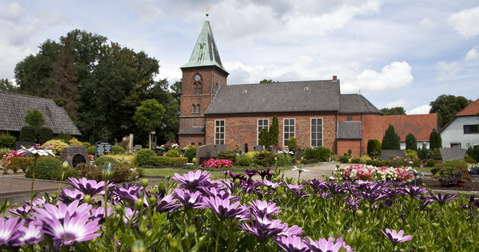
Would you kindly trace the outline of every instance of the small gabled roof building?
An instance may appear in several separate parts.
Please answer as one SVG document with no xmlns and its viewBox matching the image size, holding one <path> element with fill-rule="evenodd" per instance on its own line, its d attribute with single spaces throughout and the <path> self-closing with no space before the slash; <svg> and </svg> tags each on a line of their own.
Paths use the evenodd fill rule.
<svg viewBox="0 0 479 252">
<path fill-rule="evenodd" d="M 39 110 L 43 115 L 45 122 L 44 126 L 51 128 L 53 130 L 54 134 L 67 133 L 74 136 L 80 136 L 81 134 L 79 130 L 63 108 L 58 106 L 53 100 L 44 98 L 0 91 L 0 134 L 9 134 L 17 136 L 23 126 L 27 125 L 24 119 L 28 111 L 35 109 Z"/>
<path fill-rule="evenodd" d="M 454 118 L 444 126 L 442 130 L 440 131 L 441 135 L 442 143 L 443 147 L 447 148 L 452 147 L 467 148 L 475 146 L 479 146 L 479 99 L 462 110 L 456 114 Z"/>
</svg>

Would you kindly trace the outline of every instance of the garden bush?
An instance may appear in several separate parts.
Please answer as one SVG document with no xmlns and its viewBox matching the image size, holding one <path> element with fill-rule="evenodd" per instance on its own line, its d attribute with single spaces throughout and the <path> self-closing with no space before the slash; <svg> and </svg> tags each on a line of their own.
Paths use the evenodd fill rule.
<svg viewBox="0 0 479 252">
<path fill-rule="evenodd" d="M 275 161 L 274 158 L 278 156 L 277 154 L 272 153 L 268 151 L 262 151 L 262 152 L 258 154 L 255 158 L 254 163 L 260 166 L 266 167 L 274 165 Z"/>
<path fill-rule="evenodd" d="M 180 154 L 178 150 L 174 149 L 171 149 L 166 152 L 166 157 L 175 158 L 180 156 Z"/>
<path fill-rule="evenodd" d="M 301 160 L 301 163 L 304 164 L 310 164 L 319 163 L 320 161 L 316 159 L 312 158 L 314 159 L 305 159 Z"/>
<path fill-rule="evenodd" d="M 103 167 L 104 164 L 108 162 L 112 163 L 114 166 L 119 164 L 119 163 L 114 157 L 113 159 L 113 155 L 103 155 L 99 157 L 94 161 L 94 165 L 101 166 Z"/>
<path fill-rule="evenodd" d="M 115 160 L 116 160 L 117 164 L 126 166 L 133 167 L 134 165 L 134 160 L 135 156 L 126 154 L 119 154 L 117 155 L 106 155 L 106 157 L 109 157 Z"/>
<path fill-rule="evenodd" d="M 125 154 L 125 148 L 124 148 L 121 146 L 117 145 L 113 145 L 112 148 L 112 154 L 114 155 Z"/>
<path fill-rule="evenodd" d="M 238 164 L 241 166 L 249 166 L 254 163 L 254 158 L 246 155 L 241 155 L 238 159 Z"/>
<path fill-rule="evenodd" d="M 196 147 L 192 146 L 188 146 L 190 147 L 187 147 L 183 156 L 188 158 L 188 162 L 190 162 L 191 163 L 194 157 L 195 159 L 196 155 L 196 151 L 197 151 Z"/>
<path fill-rule="evenodd" d="M 463 160 L 449 160 L 437 165 L 432 169 L 431 168 L 431 173 L 434 175 L 439 171 L 442 169 L 446 170 L 455 169 L 458 167 L 462 169 L 466 169 L 468 168 L 468 164 Z"/>
<path fill-rule="evenodd" d="M 158 156 L 153 156 L 149 161 L 149 166 L 161 166 L 176 165 L 180 165 L 185 164 L 188 162 L 188 158 L 184 157 L 178 157 Z"/>
<path fill-rule="evenodd" d="M 53 139 L 48 141 L 43 145 L 47 146 L 51 146 L 53 148 L 52 151 L 56 156 L 60 156 L 63 148 L 68 147 L 68 144 L 60 140 Z"/>
<path fill-rule="evenodd" d="M 0 159 L 3 159 L 4 155 L 11 152 L 12 150 L 13 149 L 6 148 L 2 147 L 4 148 L 0 148 Z"/>
<path fill-rule="evenodd" d="M 112 176 L 109 180 L 115 183 L 129 182 L 135 180 L 139 175 L 139 169 L 132 169 L 129 167 L 121 165 L 113 165 L 113 171 Z M 99 181 L 103 180 L 102 174 L 103 166 L 99 166 L 84 164 L 79 164 L 76 168 L 80 176 L 85 178 L 94 180 Z"/>
<path fill-rule="evenodd" d="M 8 148 L 8 149 L 12 148 L 15 143 L 16 139 L 16 137 L 15 136 L 7 135 L 2 135 L 0 138 L 0 148 Z"/>
<path fill-rule="evenodd" d="M 459 160 L 451 160 L 451 163 L 446 163 L 447 161 L 440 165 L 437 166 L 441 168 L 433 176 L 441 181 L 441 185 L 448 186 L 456 185 L 462 182 L 466 181 L 470 181 L 471 179 L 467 164 L 464 166 L 465 161 Z"/>
<path fill-rule="evenodd" d="M 479 146 L 477 145 L 473 147 L 471 145 L 467 150 L 467 154 L 472 158 L 478 162 L 479 162 Z"/>
<path fill-rule="evenodd" d="M 365 164 L 370 160 L 372 160 L 371 157 L 370 157 L 366 154 L 365 154 L 361 156 L 360 159 L 360 163 Z"/>
<path fill-rule="evenodd" d="M 278 166 L 280 166 L 291 165 L 292 163 L 292 159 L 290 155 L 288 154 L 279 154 L 277 158 L 277 162 Z"/>
<path fill-rule="evenodd" d="M 293 151 L 295 154 L 298 148 L 297 142 L 297 138 L 293 136 L 288 139 L 288 147 L 289 151 Z"/>
<path fill-rule="evenodd" d="M 20 141 L 35 142 L 36 142 L 36 138 L 37 134 L 36 132 L 36 128 L 30 125 L 27 125 L 23 127 L 22 126 L 19 137 Z"/>
<path fill-rule="evenodd" d="M 35 178 L 49 180 L 55 180 L 60 179 L 57 177 L 58 173 L 57 170 L 62 169 L 62 164 L 64 163 L 60 160 L 56 158 L 52 157 L 42 157 L 37 160 L 37 162 L 35 172 Z M 29 168 L 25 174 L 26 178 L 32 178 L 34 164 L 32 163 Z"/>
<path fill-rule="evenodd" d="M 156 157 L 156 153 L 152 150 L 144 149 L 146 150 L 138 150 L 136 154 L 136 159 L 135 157 L 134 162 L 136 165 L 143 166 L 154 166 L 154 160 L 152 160 Z"/>
<path fill-rule="evenodd" d="M 95 154 L 96 150 L 96 146 L 94 145 L 87 147 L 87 153 L 90 155 L 94 156 L 96 153 Z"/>
<path fill-rule="evenodd" d="M 66 143 L 69 143 L 70 139 L 72 138 L 70 134 L 68 133 L 60 132 L 59 136 L 58 134 L 58 139 Z"/>
<path fill-rule="evenodd" d="M 36 142 L 42 144 L 51 139 L 52 139 L 54 134 L 52 129 L 48 127 L 40 127 L 42 128 L 37 129 L 36 134 Z"/>
<path fill-rule="evenodd" d="M 432 155 L 433 153 L 433 158 L 436 160 L 442 160 L 442 156 L 440 152 L 440 149 L 438 148 L 434 149 L 433 148 Z"/>
<path fill-rule="evenodd" d="M 237 153 L 236 153 L 233 151 L 227 150 L 229 151 L 223 152 L 219 152 L 216 157 L 217 161 L 218 160 L 224 159 L 232 161 L 234 164 L 236 161 Z"/>
<path fill-rule="evenodd" d="M 76 138 L 73 137 L 69 139 L 67 143 L 71 146 L 83 146 L 84 144 Z"/>
<path fill-rule="evenodd" d="M 355 157 L 351 158 L 350 162 L 353 163 L 357 164 L 361 163 L 361 158 L 359 157 Z"/>
<path fill-rule="evenodd" d="M 345 155 L 341 156 L 339 156 L 338 159 L 339 162 L 342 163 L 349 163 L 349 156 Z"/>
<path fill-rule="evenodd" d="M 464 161 L 467 163 L 477 163 L 477 161 L 468 155 L 466 154 L 464 158 Z"/>
<path fill-rule="evenodd" d="M 435 167 L 436 165 L 437 164 L 441 162 L 442 161 L 440 161 L 433 159 L 428 159 L 426 162 L 426 167 Z"/>
<path fill-rule="evenodd" d="M 381 142 L 377 139 L 369 139 L 367 145 L 367 153 L 370 157 L 374 157 L 375 158 L 380 156 L 381 154 L 382 146 Z"/>
<path fill-rule="evenodd" d="M 310 148 L 310 147 L 305 150 L 304 153 L 303 157 L 307 159 L 314 159 L 318 160 L 322 162 L 328 161 L 332 153 L 330 149 L 326 147 L 322 146 L 318 146 L 314 148 Z"/>
<path fill-rule="evenodd" d="M 11 169 L 15 172 L 16 172 L 21 169 L 22 170 L 25 172 L 30 166 L 32 163 L 33 165 L 34 157 L 11 157 L 10 160 L 11 163 L 10 168 Z"/>
</svg>

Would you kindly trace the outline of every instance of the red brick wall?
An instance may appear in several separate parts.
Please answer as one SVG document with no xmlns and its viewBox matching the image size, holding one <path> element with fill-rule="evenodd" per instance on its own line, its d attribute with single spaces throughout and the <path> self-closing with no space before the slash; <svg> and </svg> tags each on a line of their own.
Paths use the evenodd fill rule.
<svg viewBox="0 0 479 252">
<path fill-rule="evenodd" d="M 339 155 L 343 155 L 343 154 L 348 152 L 348 150 L 351 150 L 351 154 L 353 157 L 357 157 L 361 156 L 361 140 L 338 140 L 337 143 L 338 149 L 337 154 Z"/>
<path fill-rule="evenodd" d="M 296 119 L 295 126 L 295 134 L 299 147 L 310 147 L 310 118 L 323 118 L 323 146 L 330 148 L 334 153 L 336 149 L 336 115 L 332 113 L 268 113 L 266 114 L 246 114 L 224 115 L 206 115 L 206 144 L 214 144 L 214 140 L 215 120 L 225 120 L 225 143 L 228 149 L 234 149 L 237 143 L 243 148 L 247 142 L 250 150 L 257 144 L 257 119 L 268 119 L 271 126 L 273 114 L 277 116 L 279 124 L 279 146 L 284 149 L 283 142 L 283 119 L 288 118 L 292 118 Z"/>
<path fill-rule="evenodd" d="M 205 144 L 205 137 L 202 135 L 182 135 L 179 137 L 179 141 L 178 143 L 181 149 L 191 144 L 195 146 L 200 146 Z"/>
</svg>

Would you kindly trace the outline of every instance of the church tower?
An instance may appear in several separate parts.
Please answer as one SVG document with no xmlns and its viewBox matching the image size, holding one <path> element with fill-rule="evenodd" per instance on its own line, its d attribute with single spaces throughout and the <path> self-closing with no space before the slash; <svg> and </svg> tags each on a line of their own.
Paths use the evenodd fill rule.
<svg viewBox="0 0 479 252">
<path fill-rule="evenodd" d="M 223 67 L 215 42 L 209 21 L 206 20 L 203 26 L 188 63 L 181 67 L 182 73 L 182 91 L 180 107 L 180 114 L 179 118 L 180 126 L 178 135 L 180 148 L 183 148 L 190 144 L 197 146 L 205 144 L 205 112 L 213 99 L 217 90 L 222 86 L 227 85 L 227 77 L 229 74 Z"/>
</svg>

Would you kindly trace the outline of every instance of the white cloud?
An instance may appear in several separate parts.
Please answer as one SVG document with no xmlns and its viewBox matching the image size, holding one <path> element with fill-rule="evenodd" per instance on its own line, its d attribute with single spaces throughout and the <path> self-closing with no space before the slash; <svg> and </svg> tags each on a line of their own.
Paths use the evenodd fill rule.
<svg viewBox="0 0 479 252">
<path fill-rule="evenodd" d="M 436 78 L 439 81 L 445 81 L 453 79 L 461 72 L 462 68 L 458 62 L 456 61 L 449 63 L 448 63 L 441 61 L 436 64 L 436 68 L 439 72 Z"/>
<path fill-rule="evenodd" d="M 479 54 L 477 48 L 478 47 L 475 47 L 473 48 L 467 52 L 467 53 L 464 59 L 466 61 L 474 60 L 479 58 Z"/>
<path fill-rule="evenodd" d="M 422 105 L 420 106 L 407 111 L 406 115 L 407 114 L 409 115 L 416 114 L 428 114 L 431 108 L 431 106 L 426 104 L 427 105 Z"/>
<path fill-rule="evenodd" d="M 474 7 L 476 8 L 465 9 L 459 12 L 452 14 L 449 18 L 449 23 L 454 29 L 457 32 L 463 37 L 467 39 L 475 36 L 479 34 L 479 7 Z"/>
<path fill-rule="evenodd" d="M 361 91 L 370 92 L 392 90 L 402 88 L 412 83 L 414 78 L 411 73 L 411 66 L 407 62 L 404 61 L 400 62 L 393 62 L 385 66 L 381 70 L 381 72 L 377 72 L 369 69 L 365 70 L 357 76 L 351 81 L 346 82 L 342 85 L 341 89 L 346 92 L 354 92 Z"/>
<path fill-rule="evenodd" d="M 430 19 L 429 18 L 426 18 L 422 19 L 420 23 L 421 25 L 422 26 L 426 28 L 431 29 L 435 27 L 436 27 L 436 23 Z"/>
<path fill-rule="evenodd" d="M 24 11 L 20 4 L 13 2 L 8 7 L 8 8 L 0 12 L 0 19 L 3 19 L 13 21 L 17 21 L 23 17 L 24 13 Z"/>
<path fill-rule="evenodd" d="M 388 103 L 386 106 L 386 108 L 400 107 L 404 107 L 406 104 L 406 102 L 402 99 L 400 99 L 400 100 Z"/>
</svg>

